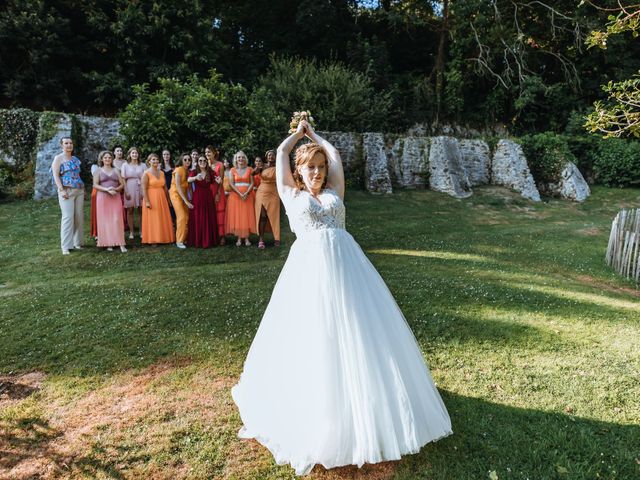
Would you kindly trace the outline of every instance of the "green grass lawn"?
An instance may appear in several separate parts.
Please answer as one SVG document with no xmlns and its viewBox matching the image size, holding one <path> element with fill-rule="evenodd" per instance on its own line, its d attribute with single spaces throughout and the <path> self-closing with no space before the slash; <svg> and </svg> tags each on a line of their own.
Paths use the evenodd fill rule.
<svg viewBox="0 0 640 480">
<path fill-rule="evenodd" d="M 347 226 L 389 285 L 418 340 L 452 418 L 454 435 L 397 462 L 325 471 L 317 466 L 310 478 L 435 479 L 640 479 L 640 295 L 634 284 L 619 277 L 603 263 L 611 222 L 621 207 L 640 206 L 640 190 L 595 189 L 591 198 L 581 205 L 559 200 L 534 205 L 501 188 L 479 188 L 470 199 L 458 200 L 430 191 L 408 191 L 386 196 L 347 192 Z M 228 393 L 241 372 L 243 361 L 294 237 L 284 225 L 283 248 L 224 248 L 179 251 L 175 246 L 140 247 L 137 238 L 127 254 L 100 251 L 91 245 L 64 258 L 59 249 L 59 211 L 56 201 L 0 203 L 0 478 L 171 478 L 294 479 L 293 469 L 275 465 L 267 451 L 256 443 L 236 439 L 241 421 Z"/>
</svg>

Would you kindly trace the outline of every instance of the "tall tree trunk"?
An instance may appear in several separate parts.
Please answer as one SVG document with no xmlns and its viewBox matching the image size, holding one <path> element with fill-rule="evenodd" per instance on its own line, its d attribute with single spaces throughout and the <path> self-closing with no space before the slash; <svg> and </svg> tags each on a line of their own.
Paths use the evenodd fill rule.
<svg viewBox="0 0 640 480">
<path fill-rule="evenodd" d="M 446 48 L 446 44 L 449 28 L 448 24 L 449 18 L 449 0 L 443 0 L 442 5 L 442 18 L 439 36 L 437 55 L 434 67 L 435 73 L 435 85 L 436 107 L 436 114 L 435 123 L 438 124 L 440 116 L 442 104 L 443 91 Z"/>
</svg>

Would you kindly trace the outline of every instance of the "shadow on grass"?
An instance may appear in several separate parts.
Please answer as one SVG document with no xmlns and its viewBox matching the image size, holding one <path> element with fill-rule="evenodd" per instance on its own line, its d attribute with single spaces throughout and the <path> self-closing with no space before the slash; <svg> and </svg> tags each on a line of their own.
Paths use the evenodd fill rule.
<svg viewBox="0 0 640 480">
<path fill-rule="evenodd" d="M 479 399 L 457 395 L 445 391 L 441 393 L 452 418 L 454 435 L 426 447 L 416 455 L 405 457 L 398 465 L 397 478 L 405 480 L 428 479 L 471 479 L 488 478 L 489 471 L 495 471 L 498 478 L 564 479 L 618 478 L 623 479 L 638 478 L 640 467 L 637 458 L 637 448 L 640 443 L 640 426 L 619 424 L 575 417 L 562 413 L 523 409 L 492 403 Z"/>
<path fill-rule="evenodd" d="M 81 473 L 94 478 L 98 476 L 115 479 L 120 479 L 124 478 L 112 464 L 104 462 L 90 455 L 81 455 L 77 452 L 69 452 L 63 453 L 55 444 L 65 433 L 53 427 L 46 421 L 37 417 L 22 417 L 14 425 L 0 424 L 0 478 L 57 478 L 61 476 Z"/>
</svg>

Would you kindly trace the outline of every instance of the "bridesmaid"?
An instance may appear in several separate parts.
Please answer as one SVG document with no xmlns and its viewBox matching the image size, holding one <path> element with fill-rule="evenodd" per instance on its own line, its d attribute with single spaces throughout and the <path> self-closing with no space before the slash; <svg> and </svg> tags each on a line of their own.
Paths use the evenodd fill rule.
<svg viewBox="0 0 640 480">
<path fill-rule="evenodd" d="M 257 156 L 256 157 L 254 161 L 254 173 L 253 171 L 254 183 L 253 190 L 256 192 L 260 184 L 261 179 L 260 176 L 261 173 L 264 168 L 264 162 L 262 158 L 263 157 Z"/>
<path fill-rule="evenodd" d="M 137 147 L 131 147 L 127 153 L 127 161 L 122 167 L 121 174 L 125 181 L 125 187 L 124 191 L 125 195 L 124 205 L 127 210 L 127 221 L 129 228 L 129 239 L 134 239 L 134 212 L 137 211 L 139 216 L 142 203 L 142 191 L 141 186 L 142 178 L 146 170 L 146 166 L 140 162 L 140 155 Z"/>
<path fill-rule="evenodd" d="M 276 154 L 274 150 L 268 150 L 265 155 L 267 161 L 266 166 L 260 174 L 260 183 L 256 193 L 255 206 L 256 228 L 259 235 L 259 239 L 258 248 L 265 249 L 264 236 L 264 232 L 272 232 L 275 240 L 274 245 L 279 247 L 280 243 L 280 198 L 277 191 L 275 173 Z"/>
<path fill-rule="evenodd" d="M 164 174 L 165 178 L 166 187 L 169 191 L 172 181 L 173 167 L 171 159 L 171 153 L 167 148 L 162 151 L 162 167 L 161 169 Z M 175 222 L 175 212 L 173 207 L 171 203 L 169 204 L 172 221 Z"/>
<path fill-rule="evenodd" d="M 171 159 L 171 152 L 167 149 L 162 150 L 162 172 L 164 173 L 166 186 L 168 190 L 171 185 L 172 181 L 173 167 Z"/>
<path fill-rule="evenodd" d="M 127 251 L 125 246 L 124 231 L 124 225 L 122 215 L 122 204 L 120 198 L 120 193 L 124 188 L 124 181 L 120 174 L 118 169 L 113 166 L 114 158 L 110 151 L 102 151 L 98 159 L 98 167 L 93 176 L 93 188 L 97 191 L 96 200 L 96 209 L 98 221 L 97 226 L 97 247 L 106 247 L 108 251 L 112 251 L 114 246 L 118 246 L 123 254 Z"/>
<path fill-rule="evenodd" d="M 230 182 L 229 177 L 230 179 L 230 164 L 227 158 L 224 158 L 223 161 L 224 172 L 223 183 L 223 189 L 225 193 L 225 197 L 229 196 L 231 192 Z M 225 225 L 226 223 L 226 213 L 225 215 Z"/>
<path fill-rule="evenodd" d="M 161 243 L 173 243 L 175 239 L 169 208 L 168 192 L 166 186 L 163 174 L 159 167 L 160 161 L 157 154 L 151 153 L 147 159 L 147 164 L 149 168 L 144 174 L 142 178 L 142 187 L 144 206 L 142 216 L 142 243 L 155 245 Z"/>
<path fill-rule="evenodd" d="M 188 152 L 181 155 L 182 165 L 175 168 L 173 174 L 170 190 L 170 197 L 176 216 L 176 246 L 181 249 L 186 249 L 185 243 L 188 238 L 188 232 L 189 210 L 194 208 L 187 198 L 188 187 L 188 175 L 191 163 L 191 158 Z"/>
<path fill-rule="evenodd" d="M 234 167 L 230 169 L 230 174 L 229 178 L 231 191 L 228 202 L 225 229 L 226 233 L 236 235 L 238 238 L 235 246 L 241 246 L 243 238 L 245 246 L 252 245 L 248 238 L 250 233 L 257 233 L 256 227 L 254 207 L 253 176 L 253 171 L 248 165 L 247 157 L 243 151 L 238 151 L 234 156 Z"/>
<path fill-rule="evenodd" d="M 116 145 L 113 150 L 115 157 L 113 161 L 113 166 L 119 170 L 121 174 L 122 166 L 126 163 L 124 158 L 123 157 L 124 154 L 123 147 L 119 145 Z"/>
<path fill-rule="evenodd" d="M 69 249 L 82 249 L 83 225 L 84 215 L 83 211 L 84 203 L 84 184 L 80 177 L 81 163 L 79 159 L 73 155 L 73 140 L 69 137 L 62 137 L 60 141 L 62 152 L 54 157 L 51 169 L 58 192 L 58 198 L 61 211 L 61 249 L 63 255 L 69 255 Z"/>
<path fill-rule="evenodd" d="M 119 145 L 116 145 L 113 150 L 115 157 L 113 163 L 114 167 L 118 169 L 120 174 L 122 175 L 122 166 L 126 163 L 123 157 L 124 154 L 123 147 Z M 127 214 L 127 210 L 124 206 L 124 190 L 120 193 L 120 197 L 122 205 L 122 209 L 125 232 L 128 229 Z"/>
<path fill-rule="evenodd" d="M 216 246 L 218 242 L 218 232 L 214 199 L 211 188 L 211 184 L 215 183 L 215 175 L 209 165 L 206 156 L 199 156 L 198 163 L 195 171 L 190 172 L 189 182 L 195 186 L 193 194 L 193 208 L 189 213 L 188 245 L 196 247 L 205 248 Z"/>
<path fill-rule="evenodd" d="M 225 232 L 224 228 L 225 224 L 226 198 L 224 191 L 223 179 L 225 178 L 225 168 L 222 162 L 219 161 L 219 150 L 210 145 L 205 148 L 205 155 L 214 174 L 214 182 L 211 183 L 211 188 L 216 208 L 216 219 L 218 231 L 217 233 L 220 240 L 220 245 L 225 245 Z"/>
<path fill-rule="evenodd" d="M 95 187 L 92 187 L 91 199 L 90 220 L 90 237 L 97 240 L 97 228 L 96 205 L 96 199 L 97 191 Z M 92 178 L 99 169 L 99 165 L 94 163 L 91 167 L 91 172 Z"/>
</svg>

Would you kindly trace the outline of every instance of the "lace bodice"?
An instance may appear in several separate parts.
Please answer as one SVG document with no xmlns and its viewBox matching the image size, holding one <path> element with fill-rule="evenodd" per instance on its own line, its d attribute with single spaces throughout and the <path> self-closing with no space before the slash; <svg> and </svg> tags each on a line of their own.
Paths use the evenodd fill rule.
<svg viewBox="0 0 640 480">
<path fill-rule="evenodd" d="M 305 233 L 322 230 L 333 229 L 345 229 L 345 207 L 343 202 L 336 192 L 326 188 L 319 196 L 320 202 L 311 196 L 307 191 L 302 190 L 293 190 L 288 194 L 282 196 L 283 201 L 292 231 L 298 236 Z"/>
</svg>

